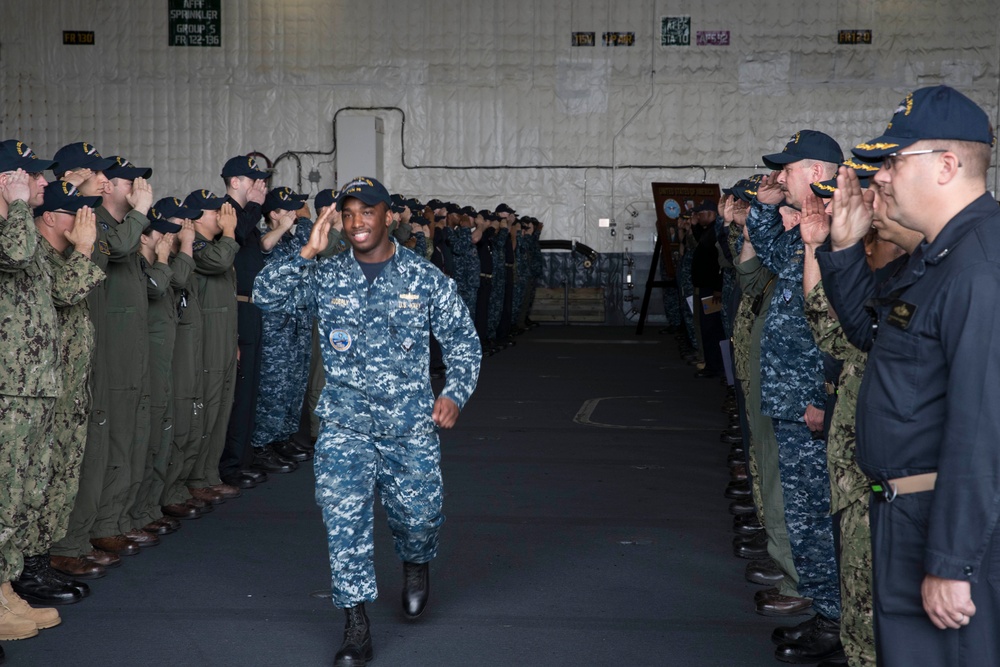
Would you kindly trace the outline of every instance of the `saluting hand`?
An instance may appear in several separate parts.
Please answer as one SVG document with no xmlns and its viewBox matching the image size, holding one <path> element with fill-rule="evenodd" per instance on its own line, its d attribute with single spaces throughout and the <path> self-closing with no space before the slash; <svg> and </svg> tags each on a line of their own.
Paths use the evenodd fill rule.
<svg viewBox="0 0 1000 667">
<path fill-rule="evenodd" d="M 93 176 L 94 172 L 88 168 L 83 168 L 67 171 L 66 171 L 60 179 L 70 183 L 78 188 Z"/>
<path fill-rule="evenodd" d="M 830 231 L 831 244 L 834 251 L 846 249 L 862 240 L 871 228 L 874 215 L 874 192 L 862 192 L 855 170 L 841 165 L 837 178 L 837 190 L 833 195 L 832 220 Z"/>
<path fill-rule="evenodd" d="M 22 168 L 9 173 L 3 181 L 0 181 L 0 195 L 8 205 L 18 200 L 23 201 L 27 203 L 30 197 L 30 177 Z"/>
<path fill-rule="evenodd" d="M 224 236 L 231 238 L 235 238 L 235 231 L 237 224 L 237 216 L 234 208 L 229 202 L 225 202 L 222 206 L 219 212 L 219 224 L 222 230 Z"/>
<path fill-rule="evenodd" d="M 196 231 L 193 222 L 190 220 L 184 219 L 181 224 L 182 229 L 177 234 L 182 250 L 186 247 L 188 250 L 188 254 L 195 238 Z"/>
<path fill-rule="evenodd" d="M 439 396 L 436 400 L 433 408 L 432 419 L 439 428 L 450 428 L 454 426 L 459 415 L 460 411 L 456 403 L 451 399 L 445 396 Z"/>
<path fill-rule="evenodd" d="M 135 210 L 143 215 L 147 214 L 153 202 L 153 193 L 151 187 L 146 179 L 139 177 L 133 180 L 131 192 L 126 197 L 128 204 Z"/>
<path fill-rule="evenodd" d="M 734 222 L 735 202 L 735 197 L 731 195 L 724 195 L 722 210 L 722 216 L 725 223 L 730 224 Z"/>
<path fill-rule="evenodd" d="M 167 263 L 172 249 L 175 236 L 173 233 L 166 233 L 157 242 L 154 248 L 156 258 L 159 263 Z"/>
<path fill-rule="evenodd" d="M 262 205 L 266 197 L 266 182 L 262 179 L 253 180 L 253 185 L 248 189 L 247 196 L 248 201 L 254 202 Z"/>
<path fill-rule="evenodd" d="M 829 235 L 830 229 L 829 217 L 825 210 L 823 201 L 813 193 L 809 193 L 803 202 L 799 227 L 802 239 L 806 246 L 816 247 L 824 243 Z"/>
<path fill-rule="evenodd" d="M 73 228 L 64 232 L 64 236 L 74 247 L 76 251 L 89 258 L 91 257 L 97 237 L 96 216 L 92 209 L 86 206 L 76 211 Z"/>
<path fill-rule="evenodd" d="M 300 251 L 300 256 L 309 260 L 313 259 L 321 252 L 326 249 L 329 241 L 329 234 L 331 226 L 331 219 L 334 215 L 335 211 L 333 205 L 326 208 L 313 225 L 308 242 Z"/>
<path fill-rule="evenodd" d="M 761 204 L 776 205 L 781 203 L 784 199 L 784 193 L 780 184 L 777 180 L 779 172 L 775 171 L 762 179 L 758 185 L 756 198 Z"/>
</svg>

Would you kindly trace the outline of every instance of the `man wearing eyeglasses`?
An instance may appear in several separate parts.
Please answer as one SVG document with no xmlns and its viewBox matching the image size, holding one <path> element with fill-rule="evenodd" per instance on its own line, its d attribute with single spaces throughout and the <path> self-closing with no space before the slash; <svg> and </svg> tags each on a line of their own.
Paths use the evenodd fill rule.
<svg viewBox="0 0 1000 667">
<path fill-rule="evenodd" d="M 988 116 L 972 100 L 947 86 L 918 89 L 903 99 L 882 136 L 853 149 L 860 158 L 884 160 L 874 180 L 880 188 L 887 216 L 925 236 L 900 274 L 877 292 L 861 270 L 865 257 L 857 241 L 871 222 L 870 216 L 857 215 L 850 224 L 831 229 L 831 252 L 817 254 L 833 305 L 866 302 L 875 314 L 867 336 L 872 345 L 859 397 L 857 461 L 873 482 L 872 529 L 876 642 L 883 665 L 1000 665 L 1000 533 L 996 529 L 1000 515 L 1000 387 L 1000 344 L 995 336 L 1000 317 L 1000 208 L 985 188 L 994 136 Z M 857 200 L 859 196 L 848 174 L 839 175 L 837 196 Z"/>
</svg>

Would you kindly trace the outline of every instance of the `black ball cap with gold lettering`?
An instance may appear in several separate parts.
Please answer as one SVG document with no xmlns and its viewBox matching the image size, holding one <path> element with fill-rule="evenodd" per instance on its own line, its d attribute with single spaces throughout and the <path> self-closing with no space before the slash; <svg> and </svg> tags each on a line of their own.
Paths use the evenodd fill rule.
<svg viewBox="0 0 1000 667">
<path fill-rule="evenodd" d="M 222 171 L 221 176 L 225 179 L 233 177 L 245 176 L 255 180 L 267 179 L 270 175 L 269 173 L 260 169 L 256 160 L 250 156 L 237 156 L 228 160 L 225 164 Z"/>
<path fill-rule="evenodd" d="M 868 142 L 860 144 L 852 149 L 853 154 L 866 160 L 879 159 L 903 149 L 921 140 L 955 140 L 995 145 L 994 131 L 986 112 L 973 101 L 955 89 L 943 85 L 919 89 L 907 95 L 896 108 L 890 122 L 882 135 Z"/>
<path fill-rule="evenodd" d="M 114 164 L 104 170 L 105 176 L 109 179 L 118 178 L 128 180 L 134 180 L 137 178 L 149 179 L 152 175 L 152 169 L 147 167 L 139 167 L 133 164 L 127 159 L 120 156 L 109 156 L 109 159 L 114 161 Z"/>
<path fill-rule="evenodd" d="M 34 209 L 33 213 L 36 218 L 46 212 L 57 211 L 63 211 L 67 213 L 74 213 L 86 206 L 94 209 L 102 204 L 103 198 L 98 196 L 90 197 L 82 196 L 74 185 L 66 181 L 57 180 L 48 184 L 43 191 L 43 203 Z"/>
<path fill-rule="evenodd" d="M 35 155 L 32 149 L 26 143 L 12 139 L 0 142 L 0 173 L 22 169 L 28 173 L 37 173 L 42 172 L 55 166 L 55 162 L 51 160 L 44 160 Z"/>
<path fill-rule="evenodd" d="M 390 195 L 386 188 L 376 179 L 367 177 L 358 177 L 343 186 L 337 199 L 337 210 L 342 210 L 344 201 L 349 198 L 356 198 L 370 206 L 374 206 L 382 202 L 388 207 L 392 206 Z"/>
<path fill-rule="evenodd" d="M 56 164 L 53 168 L 53 172 L 59 179 L 68 171 L 83 169 L 89 169 L 94 172 L 103 171 L 115 164 L 114 160 L 104 158 L 93 145 L 85 142 L 78 142 L 64 146 L 57 151 L 54 157 Z"/>
</svg>

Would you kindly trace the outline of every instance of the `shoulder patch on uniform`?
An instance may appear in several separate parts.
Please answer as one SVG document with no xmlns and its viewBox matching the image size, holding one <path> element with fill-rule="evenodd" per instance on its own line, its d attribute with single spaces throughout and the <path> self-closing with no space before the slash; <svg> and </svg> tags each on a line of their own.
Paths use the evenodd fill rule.
<svg viewBox="0 0 1000 667">
<path fill-rule="evenodd" d="M 110 225 L 104 221 L 100 221 L 99 223 L 102 229 L 106 231 L 110 231 Z"/>
<path fill-rule="evenodd" d="M 194 242 L 192 247 L 194 251 L 199 251 L 207 246 L 207 241 L 199 240 Z"/>
<path fill-rule="evenodd" d="M 96 244 L 96 248 L 99 253 L 106 255 L 110 255 L 110 248 L 107 242 L 103 240 L 99 240 Z"/>
</svg>

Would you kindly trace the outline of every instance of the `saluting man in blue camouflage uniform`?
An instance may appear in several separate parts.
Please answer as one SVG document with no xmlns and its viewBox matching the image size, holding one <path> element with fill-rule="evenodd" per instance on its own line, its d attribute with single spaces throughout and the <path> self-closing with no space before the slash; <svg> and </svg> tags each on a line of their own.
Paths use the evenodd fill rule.
<svg viewBox="0 0 1000 667">
<path fill-rule="evenodd" d="M 300 462 L 312 457 L 289 441 L 292 435 L 298 430 L 302 404 L 308 380 L 313 317 L 303 306 L 295 313 L 270 311 L 262 313 L 261 375 L 268 381 L 268 390 L 259 395 L 256 407 L 255 429 L 251 441 L 253 448 L 258 449 L 270 446 L 283 457 Z M 264 214 L 273 231 L 280 230 L 280 235 L 276 243 L 265 256 L 265 263 L 280 262 L 298 253 L 308 241 L 313 221 L 295 215 L 309 197 L 294 192 L 285 186 L 269 191 L 263 206 Z"/>
<path fill-rule="evenodd" d="M 766 165 L 776 171 L 760 182 L 746 222 L 751 242 L 763 265 L 777 276 L 761 339 L 761 412 L 771 417 L 777 442 L 786 523 L 796 570 L 799 576 L 798 591 L 801 596 L 812 599 L 812 606 L 817 612 L 816 623 L 807 638 L 779 646 L 775 656 L 782 661 L 799 663 L 820 662 L 841 653 L 839 634 L 840 600 L 832 521 L 829 515 L 830 491 L 826 463 L 826 444 L 822 434 L 826 399 L 824 387 L 823 356 L 816 345 L 804 313 L 804 295 L 801 289 L 805 249 L 799 227 L 784 230 L 778 208 L 782 201 L 799 211 L 811 193 L 810 184 L 834 175 L 844 155 L 835 140 L 820 131 L 803 130 L 795 134 L 781 153 L 762 156 Z M 773 614 L 785 603 L 781 596 L 764 594 L 756 600 L 758 613 Z"/>
<path fill-rule="evenodd" d="M 308 244 L 288 260 L 268 264 L 255 281 L 254 300 L 264 310 L 296 311 L 304 303 L 318 319 L 326 382 L 317 412 L 324 422 L 315 453 L 316 495 L 327 527 L 334 604 L 346 610 L 345 638 L 334 664 L 341 667 L 363 665 L 372 658 L 372 643 L 364 603 L 377 598 L 373 553 L 373 494 L 377 487 L 394 536 L 396 552 L 404 562 L 403 610 L 408 619 L 421 615 L 428 596 L 428 562 L 436 556 L 439 526 L 443 523 L 439 441 L 435 428 L 452 428 L 478 380 L 481 350 L 472 322 L 452 280 L 389 237 L 391 218 L 389 193 L 380 182 L 362 177 L 345 185 L 336 201 L 351 251 L 316 261 L 317 254 L 326 247 L 331 215 L 325 213 L 316 221 Z M 432 333 L 442 347 L 448 378 L 441 395 L 435 399 L 429 379 L 429 340 Z"/>
</svg>

